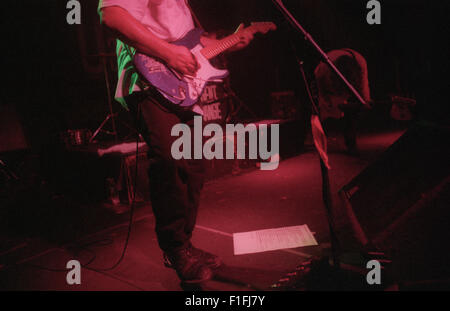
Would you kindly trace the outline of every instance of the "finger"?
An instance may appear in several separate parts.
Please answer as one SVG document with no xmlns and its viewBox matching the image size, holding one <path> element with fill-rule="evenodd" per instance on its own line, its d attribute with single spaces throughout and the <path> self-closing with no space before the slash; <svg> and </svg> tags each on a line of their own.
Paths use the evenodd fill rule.
<svg viewBox="0 0 450 311">
<path fill-rule="evenodd" d="M 242 48 L 242 47 L 246 47 L 249 43 L 251 41 L 249 41 L 245 39 L 241 39 L 241 40 L 238 45 L 238 46 Z"/>
<path fill-rule="evenodd" d="M 245 31 L 243 32 L 241 32 L 240 35 L 241 38 L 253 38 L 254 36 L 251 32 Z"/>
<path fill-rule="evenodd" d="M 193 66 L 187 63 L 186 62 L 182 68 L 183 73 L 184 75 L 188 75 L 192 74 L 193 68 Z"/>
<path fill-rule="evenodd" d="M 194 55 L 189 51 L 189 56 L 187 58 L 187 63 L 191 65 L 195 64 L 197 61 Z"/>
<path fill-rule="evenodd" d="M 199 64 L 197 60 L 194 55 L 192 55 L 193 65 L 195 71 L 197 71 L 199 68 Z"/>
<path fill-rule="evenodd" d="M 191 61 L 186 61 L 185 63 L 184 61 L 183 67 L 182 65 L 183 70 L 186 74 L 189 73 L 191 73 L 195 68 L 195 64 Z"/>
<path fill-rule="evenodd" d="M 250 43 L 250 41 L 253 39 L 253 35 L 249 34 L 250 35 L 242 36 L 241 35 L 240 41 L 241 39 L 241 43 L 246 44 L 246 45 Z"/>
<path fill-rule="evenodd" d="M 189 74 L 193 75 L 195 74 L 197 70 L 195 66 L 191 65 L 192 66 L 188 66 L 187 69 Z"/>
<path fill-rule="evenodd" d="M 189 68 L 185 67 L 187 68 L 183 68 L 182 71 L 183 75 L 189 75 L 190 73 Z"/>
<path fill-rule="evenodd" d="M 194 74 L 198 69 L 198 67 L 197 63 L 193 63 L 190 67 L 191 70 Z"/>
</svg>

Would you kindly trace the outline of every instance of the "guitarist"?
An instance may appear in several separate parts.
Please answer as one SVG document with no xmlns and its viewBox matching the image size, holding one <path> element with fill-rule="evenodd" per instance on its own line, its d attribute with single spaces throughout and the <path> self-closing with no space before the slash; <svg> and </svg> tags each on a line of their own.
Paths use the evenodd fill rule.
<svg viewBox="0 0 450 311">
<path fill-rule="evenodd" d="M 174 125 L 181 123 L 188 123 L 194 114 L 182 114 L 173 109 L 174 105 L 152 87 L 145 87 L 133 65 L 131 52 L 135 49 L 140 52 L 159 59 L 180 74 L 194 75 L 198 69 L 198 63 L 187 47 L 173 45 L 170 43 L 181 38 L 194 28 L 193 16 L 186 0 L 100 0 L 99 11 L 102 23 L 117 35 L 118 72 L 119 76 L 115 98 L 137 118 L 138 129 L 148 145 L 150 161 L 149 176 L 151 201 L 156 223 L 156 233 L 159 245 L 162 251 L 165 265 L 175 269 L 181 281 L 188 283 L 199 283 L 212 278 L 212 269 L 221 265 L 221 260 L 214 255 L 194 247 L 190 241 L 195 224 L 204 174 L 202 160 L 174 160 L 171 154 L 171 146 L 176 137 L 171 137 L 171 130 Z M 241 31 L 240 42 L 235 45 L 232 50 L 238 50 L 248 45 L 253 38 L 251 34 Z M 201 41 L 204 46 L 214 43 L 215 39 L 203 37 Z"/>
</svg>

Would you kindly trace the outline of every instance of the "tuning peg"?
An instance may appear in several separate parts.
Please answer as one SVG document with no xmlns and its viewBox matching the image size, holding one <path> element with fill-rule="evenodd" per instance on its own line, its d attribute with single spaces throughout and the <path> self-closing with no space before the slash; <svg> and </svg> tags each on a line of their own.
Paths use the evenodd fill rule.
<svg viewBox="0 0 450 311">
<path fill-rule="evenodd" d="M 244 27 L 245 26 L 244 23 L 241 23 L 238 27 L 235 32 L 236 33 L 242 30 Z"/>
</svg>

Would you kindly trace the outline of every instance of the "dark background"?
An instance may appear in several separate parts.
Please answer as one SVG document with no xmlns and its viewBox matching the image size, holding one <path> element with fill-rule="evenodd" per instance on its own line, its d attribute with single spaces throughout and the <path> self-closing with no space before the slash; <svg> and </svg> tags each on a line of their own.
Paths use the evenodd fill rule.
<svg viewBox="0 0 450 311">
<path fill-rule="evenodd" d="M 3 11 L 7 15 L 2 20 L 2 65 L 4 81 L 0 105 L 11 105 L 15 107 L 22 121 L 30 146 L 37 150 L 53 141 L 59 132 L 69 129 L 88 128 L 94 131 L 107 114 L 107 100 L 105 82 L 100 57 L 96 56 L 101 52 L 114 53 L 114 41 L 99 25 L 96 0 L 82 0 L 82 25 L 67 25 L 66 20 L 66 0 L 43 0 L 39 1 L 10 1 Z M 415 96 L 418 102 L 418 117 L 439 122 L 447 122 L 448 54 L 448 39 L 449 35 L 448 14 L 450 6 L 448 1 L 394 0 L 382 2 L 382 25 L 370 25 L 366 24 L 366 0 L 285 0 L 285 5 L 289 8 L 325 51 L 338 48 L 352 48 L 362 53 L 367 59 L 372 97 L 379 100 L 386 99 L 390 93 Z M 232 86 L 239 96 L 261 117 L 270 117 L 270 93 L 274 91 L 293 90 L 297 93 L 300 103 L 307 103 L 302 82 L 295 60 L 293 48 L 311 70 L 319 60 L 316 53 L 284 20 L 270 0 L 191 0 L 192 5 L 203 25 L 208 31 L 223 30 L 232 32 L 240 22 L 263 21 L 273 21 L 279 26 L 278 31 L 256 39 L 248 49 L 228 55 Z M 111 56 L 107 61 L 113 90 L 116 82 L 115 59 Z M 119 105 L 114 103 L 115 110 L 120 110 Z"/>
</svg>

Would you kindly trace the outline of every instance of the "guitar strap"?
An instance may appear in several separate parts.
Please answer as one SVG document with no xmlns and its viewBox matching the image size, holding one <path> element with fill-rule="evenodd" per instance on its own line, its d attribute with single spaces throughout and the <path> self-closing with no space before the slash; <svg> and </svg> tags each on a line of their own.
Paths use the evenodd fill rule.
<svg viewBox="0 0 450 311">
<path fill-rule="evenodd" d="M 195 23 L 197 27 L 205 31 L 205 30 L 199 20 L 197 16 L 190 5 L 188 1 L 189 0 L 185 0 L 186 5 L 190 11 Z"/>
</svg>

